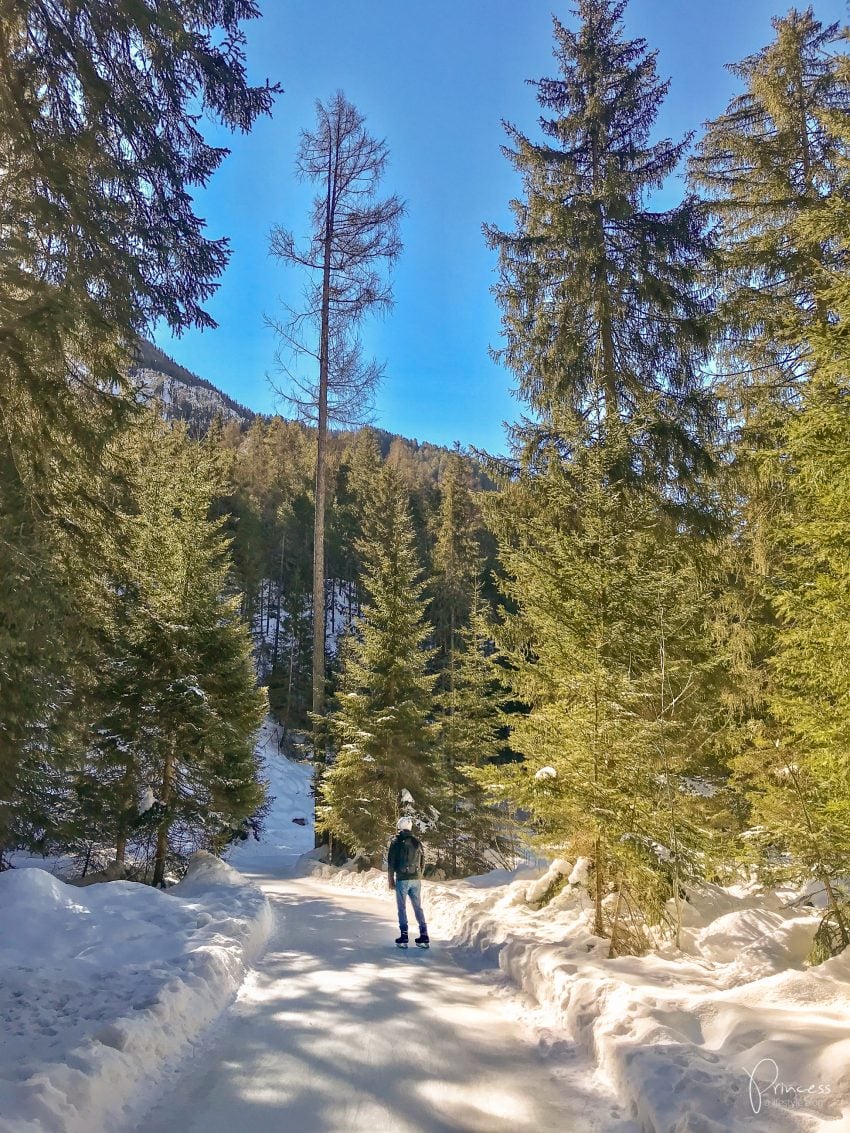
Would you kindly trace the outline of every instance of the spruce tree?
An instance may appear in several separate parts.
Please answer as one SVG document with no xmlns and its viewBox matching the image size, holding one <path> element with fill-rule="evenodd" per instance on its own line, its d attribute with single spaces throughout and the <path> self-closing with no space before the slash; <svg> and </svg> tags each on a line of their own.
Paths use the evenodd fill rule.
<svg viewBox="0 0 850 1133">
<path fill-rule="evenodd" d="M 451 659 L 458 643 L 457 635 L 468 622 L 471 608 L 481 575 L 481 558 L 476 534 L 481 525 L 464 472 L 464 465 L 457 452 L 451 454 L 440 487 L 440 500 L 432 556 L 432 589 L 431 620 L 435 629 L 435 643 L 438 650 L 438 663 L 447 675 L 446 682 L 451 683 Z"/>
<path fill-rule="evenodd" d="M 334 759 L 323 779 L 317 817 L 320 828 L 354 849 L 379 857 L 395 828 L 397 817 L 412 806 L 421 823 L 429 826 L 437 817 L 434 807 L 439 797 L 439 770 L 432 719 L 434 678 L 428 674 L 429 653 L 425 644 L 430 632 L 425 620 L 424 588 L 416 555 L 407 490 L 392 470 L 385 468 L 377 480 L 362 547 L 366 599 L 361 616 L 343 645 L 339 687 L 328 719 Z"/>
<path fill-rule="evenodd" d="M 56 672 L 42 642 L 61 665 L 62 652 L 77 653 L 73 626 L 83 622 L 73 586 L 41 604 L 38 627 L 19 611 L 36 596 L 28 577 L 34 573 L 64 588 L 69 578 L 63 565 L 71 558 L 94 560 L 99 554 L 103 513 L 113 500 L 114 476 L 104 475 L 108 442 L 134 410 L 127 374 L 139 335 L 160 318 L 176 329 L 213 323 L 203 308 L 228 258 L 226 241 L 208 238 L 193 207 L 192 190 L 206 183 L 227 151 L 206 141 L 199 128 L 198 108 L 230 128 L 247 130 L 257 115 L 270 109 L 274 89 L 247 84 L 241 22 L 258 14 L 253 0 L 198 0 L 190 9 L 174 0 L 147 6 L 130 0 L 39 3 L 11 0 L 0 8 L 0 143 L 4 170 L 0 186 L 0 512 L 10 568 L 0 595 L 0 622 L 13 663 L 3 669 L 0 695 L 14 714 L 14 734 L 0 751 L 0 813 L 7 813 L 20 762 L 35 746 L 65 697 L 50 695 Z M 86 675 L 64 668 L 65 687 Z"/>
<path fill-rule="evenodd" d="M 5 506 L 0 511 L 0 545 L 3 551 L 0 573 L 0 699 L 3 723 L 0 733 L 0 851 L 23 836 L 28 823 L 20 812 L 33 785 L 31 774 L 21 776 L 21 764 L 37 764 L 47 748 L 49 732 L 58 724 L 67 701 L 67 674 L 72 662 L 70 644 L 74 611 L 57 533 L 38 522 L 26 505 L 10 453 L 0 447 L 0 489 Z"/>
<path fill-rule="evenodd" d="M 765 589 L 774 613 L 770 654 L 766 660 L 765 703 L 761 719 L 750 722 L 750 741 L 736 758 L 736 771 L 752 808 L 750 845 L 761 853 L 755 862 L 770 882 L 778 879 L 800 884 L 815 878 L 823 890 L 828 912 L 819 935 L 817 958 L 822 959 L 850 944 L 850 908 L 841 884 L 850 863 L 850 733 L 847 726 L 850 689 L 847 647 L 850 636 L 850 416 L 847 401 L 846 361 L 837 369 L 827 364 L 811 373 L 803 405 L 787 424 L 785 435 L 790 466 L 785 507 L 780 522 L 768 532 L 773 568 Z"/>
<path fill-rule="evenodd" d="M 621 906 L 606 916 L 606 896 L 615 890 L 637 915 L 660 920 L 666 899 L 677 891 L 674 882 L 699 873 L 700 853 L 707 848 L 698 827 L 675 810 L 680 778 L 700 765 L 692 756 L 708 717 L 704 715 L 706 651 L 699 577 L 653 498 L 610 482 L 608 470 L 620 457 L 597 446 L 580 453 L 567 467 L 553 460 L 546 472 L 514 489 L 526 499 L 497 511 L 508 598 L 515 612 L 507 611 L 499 637 L 511 687 L 524 712 L 511 718 L 511 747 L 526 757 L 522 763 L 495 768 L 488 778 L 532 815 L 541 843 L 551 851 L 563 849 L 592 858 L 596 933 L 617 932 Z M 622 940 L 614 949 L 641 944 Z"/>
<path fill-rule="evenodd" d="M 848 823 L 842 813 L 847 780 L 843 770 L 841 639 L 846 618 L 842 597 L 846 549 L 846 355 L 842 330 L 845 302 L 850 76 L 846 55 L 834 51 L 839 25 L 824 26 L 809 9 L 774 20 L 774 42 L 731 68 L 746 88 L 709 127 L 691 170 L 719 224 L 728 374 L 723 384 L 733 425 L 736 528 L 730 544 L 734 573 L 723 599 L 740 645 L 732 748 L 737 779 L 751 807 L 747 846 L 757 866 L 771 879 L 780 874 L 797 882 L 816 874 L 827 892 L 826 953 L 849 942 L 850 925 L 833 880 L 846 869 Z"/>
<path fill-rule="evenodd" d="M 134 830 L 136 804 L 141 790 L 150 786 L 158 802 L 145 821 L 155 823 L 152 880 L 162 884 L 167 864 L 184 848 L 219 847 L 263 802 L 253 757 L 253 737 L 262 719 L 266 696 L 256 686 L 249 634 L 239 615 L 240 597 L 231 590 L 229 544 L 222 532 L 224 521 L 209 518 L 213 501 L 221 489 L 221 465 L 210 445 L 188 442 L 184 428 L 164 426 L 152 419 L 138 438 L 131 513 L 126 516 L 127 542 L 120 576 L 113 579 L 113 615 L 103 640 L 101 703 L 104 710 L 93 726 L 81 783 L 96 782 L 101 810 L 105 799 L 119 861 Z M 78 800 L 85 817 L 86 797 Z"/>
<path fill-rule="evenodd" d="M 612 934 L 612 952 L 641 946 L 640 935 L 624 932 L 624 909 L 658 920 L 681 878 L 697 871 L 701 838 L 670 803 L 694 739 L 666 724 L 673 707 L 683 714 L 683 693 L 671 691 L 671 673 L 686 672 L 687 702 L 697 705 L 704 695 L 699 611 L 684 595 L 698 592 L 688 529 L 703 530 L 713 519 L 711 490 L 704 480 L 714 467 L 714 399 L 704 372 L 709 348 L 711 307 L 700 280 L 708 250 L 697 205 L 691 197 L 666 212 L 651 209 L 649 197 L 674 172 L 688 142 L 648 141 L 666 86 L 644 41 L 624 39 L 621 2 L 581 0 L 575 33 L 555 20 L 557 78 L 536 82 L 546 140 L 536 144 L 509 126 L 511 159 L 523 177 L 525 200 L 512 203 L 517 223 L 512 234 L 486 229 L 500 256 L 499 298 L 507 343 L 501 355 L 513 371 L 530 416 L 512 432 L 513 452 L 502 477 L 502 490 L 486 509 L 501 542 L 507 609 L 497 635 L 518 711 L 513 717 L 510 744 L 525 760 L 494 772 L 494 790 L 501 784 L 532 817 L 545 847 L 590 855 L 596 932 Z"/>
<path fill-rule="evenodd" d="M 504 864 L 513 841 L 513 829 L 502 798 L 488 793 L 489 773 L 502 745 L 500 734 L 503 724 L 500 708 L 504 693 L 493 658 L 492 628 L 488 622 L 485 604 L 477 591 L 473 590 L 465 623 L 457 629 L 440 680 L 437 696 L 440 729 L 439 744 L 444 767 L 442 780 L 444 795 L 435 839 L 441 859 L 451 876 L 462 876 L 486 871 L 496 864 Z"/>
<path fill-rule="evenodd" d="M 841 269 L 841 255 L 830 231 L 816 225 L 826 199 L 840 190 L 848 142 L 830 124 L 831 116 L 844 117 L 850 108 L 850 83 L 833 46 L 839 35 L 837 24 L 824 26 L 809 9 L 772 20 L 776 35 L 769 45 L 729 68 L 746 88 L 710 123 L 689 168 L 693 182 L 704 194 L 707 211 L 717 223 L 717 262 L 722 300 L 718 314 L 722 331 L 718 385 L 728 426 L 729 459 L 725 464 L 723 492 L 731 522 L 725 557 L 729 574 L 718 609 L 737 659 L 730 703 L 734 725 L 730 732 L 730 751 L 740 754 L 754 730 L 772 729 L 769 705 L 771 674 L 766 662 L 772 650 L 775 617 L 766 582 L 777 570 L 770 532 L 782 527 L 788 502 L 784 431 L 811 372 L 810 337 L 823 331 L 830 321 L 829 305 L 820 294 L 825 274 Z"/>
<path fill-rule="evenodd" d="M 820 120 L 836 158 L 833 183 L 818 208 L 810 208 L 798 220 L 801 236 L 816 246 L 831 248 L 831 261 L 816 275 L 815 305 L 828 316 L 809 325 L 803 347 L 808 378 L 785 425 L 782 448 L 772 458 L 783 466 L 785 508 L 768 530 L 772 569 L 766 589 L 776 615 L 768 690 L 771 725 L 760 730 L 758 746 L 742 755 L 739 764 L 763 837 L 767 861 L 781 861 L 781 871 L 796 882 L 815 876 L 825 890 L 828 909 L 816 945 L 815 958 L 822 958 L 850 944 L 850 915 L 840 883 L 850 863 L 850 736 L 847 725 L 850 686 L 846 644 L 850 638 L 850 413 L 848 406 L 848 355 L 844 329 L 849 315 L 846 266 L 850 240 L 850 211 L 847 188 L 850 183 L 850 131 L 845 113 L 826 111 Z M 850 61 L 845 57 L 837 62 L 837 82 L 850 82 Z"/>
<path fill-rule="evenodd" d="M 735 419 L 766 411 L 765 400 L 781 408 L 807 371 L 807 352 L 804 345 L 809 329 L 828 320 L 828 309 L 816 295 L 821 274 L 835 262 L 836 251 L 827 233 L 816 234 L 804 219 L 838 183 L 847 141 L 828 126 L 829 115 L 850 112 L 850 83 L 832 46 L 839 38 L 839 24 L 823 25 L 809 8 L 772 20 L 776 34 L 772 43 L 728 69 L 746 85 L 744 91 L 731 100 L 724 114 L 706 124 L 706 133 L 690 163 L 691 179 L 705 196 L 708 210 L 719 223 L 718 248 L 724 301 L 721 313 L 732 372 L 727 386 Z"/>
<path fill-rule="evenodd" d="M 377 437 L 373 428 L 367 427 L 355 433 L 349 440 L 341 456 L 337 486 L 332 502 L 328 525 L 328 560 L 338 564 L 339 576 L 353 583 L 355 605 L 359 609 L 362 586 L 363 561 L 361 551 L 370 505 L 376 482 L 380 474 L 382 463 Z"/>
<path fill-rule="evenodd" d="M 497 673 L 490 660 L 492 638 L 480 593 L 482 563 L 478 538 L 481 522 L 468 482 L 468 470 L 457 451 L 449 456 L 440 485 L 440 504 L 436 515 L 432 563 L 430 618 L 433 625 L 440 728 L 440 743 L 445 794 L 436 839 L 441 861 L 453 877 L 487 869 L 508 839 L 506 817 L 492 808 L 474 772 L 496 755 L 502 722 L 499 711 Z"/>
<path fill-rule="evenodd" d="M 563 432 L 591 429 L 597 389 L 604 395 L 604 417 L 628 423 L 630 440 L 617 479 L 667 484 L 675 496 L 680 480 L 692 480 L 713 464 L 704 433 L 713 418 L 713 404 L 701 373 L 707 355 L 709 306 L 699 281 L 707 251 L 699 211 L 693 198 L 662 212 L 649 207 L 649 199 L 676 170 L 689 140 L 650 142 L 649 136 L 669 85 L 656 76 L 656 56 L 642 39 L 626 40 L 621 22 L 626 0 L 578 0 L 576 32 L 553 19 L 558 76 L 535 81 L 544 141 L 533 141 L 508 124 L 509 147 L 503 150 L 523 179 L 524 198 L 511 203 L 516 223 L 512 232 L 485 225 L 487 240 L 499 252 L 500 276 L 495 292 L 502 309 L 506 345 L 497 354 L 517 376 L 519 394 L 533 412 L 529 428 L 515 432 L 517 444 L 532 453 L 541 442 L 564 446 Z"/>
<path fill-rule="evenodd" d="M 229 128 L 247 130 L 259 113 L 270 110 L 274 89 L 250 86 L 246 80 L 242 21 L 259 15 L 253 0 L 223 5 L 215 0 L 200 0 L 189 14 L 173 0 L 150 7 L 123 0 L 105 6 L 97 0 L 46 5 L 10 0 L 0 16 L 0 135 L 6 171 L 0 189 L 0 419 L 27 491 L 42 503 L 70 475 L 84 492 L 95 467 L 104 439 L 130 403 L 114 395 L 129 388 L 126 371 L 140 333 L 161 318 L 177 331 L 189 325 L 214 325 L 203 307 L 228 259 L 227 241 L 208 238 L 192 204 L 191 188 L 205 184 L 228 151 L 205 140 L 199 129 L 197 106 Z"/>
<path fill-rule="evenodd" d="M 843 347 L 841 369 L 826 365 L 811 378 L 804 407 L 788 428 L 788 446 L 795 471 L 790 485 L 791 521 L 774 534 L 781 568 L 773 601 L 779 616 L 775 654 L 772 659 L 772 708 L 780 730 L 779 745 L 767 763 L 777 774 L 767 795 L 785 795 L 780 818 L 769 824 L 792 852 L 795 877 L 815 874 L 826 888 L 829 908 L 839 924 L 841 945 L 850 944 L 850 910 L 839 908 L 834 879 L 846 877 L 850 861 L 850 581 L 850 409 L 848 405 L 847 354 Z"/>
<path fill-rule="evenodd" d="M 102 578 L 120 543 L 118 529 L 102 506 L 104 499 L 119 507 L 120 494 L 116 492 L 115 471 L 121 465 L 114 446 L 102 452 L 96 487 L 104 494 L 96 501 L 71 478 L 59 478 L 52 487 L 53 509 L 34 509 L 21 479 L 19 463 L 0 437 L 0 542 L 3 548 L 3 568 L 0 572 L 0 702 L 3 706 L 3 726 L 0 730 L 0 848 L 24 845 L 42 849 L 64 803 L 65 782 L 61 774 L 85 727 L 84 701 L 97 678 L 98 637 L 104 603 Z"/>
</svg>

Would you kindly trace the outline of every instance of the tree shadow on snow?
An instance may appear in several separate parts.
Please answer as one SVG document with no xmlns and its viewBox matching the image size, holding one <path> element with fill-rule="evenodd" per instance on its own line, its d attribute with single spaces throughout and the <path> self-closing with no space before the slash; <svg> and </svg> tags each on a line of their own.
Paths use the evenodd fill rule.
<svg viewBox="0 0 850 1133">
<path fill-rule="evenodd" d="M 428 1133 L 545 1131 L 579 1133 L 592 1126 L 582 1111 L 599 1118 L 600 1103 L 589 1084 L 585 1098 L 559 1084 L 540 1051 L 521 1042 L 519 1028 L 492 1011 L 492 988 L 482 979 L 460 970 L 443 950 L 401 952 L 393 946 L 393 922 L 320 896 L 286 892 L 272 896 L 280 930 L 213 1041 L 186 1069 L 173 1091 L 142 1124 L 147 1133 L 302 1133 L 354 1133 L 358 1130 Z"/>
</svg>

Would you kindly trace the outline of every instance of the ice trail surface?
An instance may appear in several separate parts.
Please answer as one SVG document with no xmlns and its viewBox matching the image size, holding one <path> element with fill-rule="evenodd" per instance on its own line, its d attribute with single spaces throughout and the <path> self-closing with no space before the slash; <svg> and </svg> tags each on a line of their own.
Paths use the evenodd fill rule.
<svg viewBox="0 0 850 1133">
<path fill-rule="evenodd" d="M 249 840 L 233 850 L 229 862 L 264 889 L 275 912 L 275 927 L 264 956 L 246 981 L 237 999 L 191 1056 L 155 1086 L 161 1093 L 152 1111 L 135 1110 L 138 1133 L 460 1133 L 637 1133 L 605 1087 L 593 1084 L 593 1068 L 559 1032 L 550 1036 L 527 1019 L 526 1005 L 504 989 L 504 979 L 463 947 L 453 953 L 433 937 L 430 951 L 396 949 L 395 898 L 391 892 L 379 895 L 293 875 L 299 855 L 313 847 L 311 769 L 277 754 L 278 731 L 269 721 L 259 739 L 273 801 L 262 842 Z"/>
<path fill-rule="evenodd" d="M 598 1096 L 577 1097 L 572 1083 L 568 1092 L 497 996 L 486 975 L 462 970 L 441 947 L 404 952 L 395 949 L 391 901 L 330 888 L 309 879 L 265 879 L 261 881 L 276 911 L 277 930 L 264 957 L 210 1041 L 185 1068 L 179 1081 L 141 1125 L 147 1133 L 262 1133 L 274 1131 L 433 1133 L 462 1130 L 590 1133 L 603 1127 L 598 1124 Z"/>
</svg>

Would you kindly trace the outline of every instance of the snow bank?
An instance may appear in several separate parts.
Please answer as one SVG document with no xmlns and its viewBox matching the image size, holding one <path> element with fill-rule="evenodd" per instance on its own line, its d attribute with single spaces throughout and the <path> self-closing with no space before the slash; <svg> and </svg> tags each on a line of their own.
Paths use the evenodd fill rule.
<svg viewBox="0 0 850 1133">
<path fill-rule="evenodd" d="M 232 999 L 244 979 L 246 965 L 261 951 L 272 926 L 272 914 L 264 894 L 223 861 L 200 852 L 192 857 L 185 879 L 166 892 L 129 881 L 75 888 L 39 868 L 13 869 L 0 874 L 0 1027 L 0 1132 L 5 1133 L 89 1133 L 118 1127 L 143 1083 L 185 1050 Z"/>
<path fill-rule="evenodd" d="M 539 1004 L 546 1021 L 564 1031 L 588 1052 L 646 1133 L 832 1133 L 850 1128 L 850 951 L 814 969 L 804 967 L 817 923 L 817 912 L 788 906 L 787 898 L 753 888 L 707 886 L 686 903 L 681 952 L 669 946 L 642 957 L 608 958 L 608 943 L 590 933 L 590 908 L 583 886 L 586 864 L 557 861 L 546 871 L 497 874 L 451 883 L 425 883 L 424 902 L 432 936 L 484 955 Z M 302 868 L 333 885 L 378 892 L 387 890 L 385 874 L 341 872 L 305 857 Z M 567 878 L 563 888 L 543 909 L 532 908 L 557 877 Z"/>
</svg>

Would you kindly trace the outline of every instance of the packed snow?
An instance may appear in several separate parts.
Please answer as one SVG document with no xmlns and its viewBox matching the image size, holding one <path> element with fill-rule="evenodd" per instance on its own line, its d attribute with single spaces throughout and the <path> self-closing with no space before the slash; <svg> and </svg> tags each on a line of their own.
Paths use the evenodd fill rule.
<svg viewBox="0 0 850 1133">
<path fill-rule="evenodd" d="M 0 1129 L 5 1133 L 83 1133 L 111 1129 L 137 1091 L 140 1077 L 157 1075 L 159 1066 L 183 1052 L 235 995 L 253 958 L 262 950 L 272 922 L 266 897 L 226 864 L 206 853 L 195 854 L 184 880 L 167 892 L 125 880 L 77 888 L 38 868 L 11 869 L 0 875 L 0 1015 L 4 1040 L 0 1046 Z"/>
<path fill-rule="evenodd" d="M 611 1088 L 644 1133 L 833 1133 L 850 1129 L 850 951 L 811 969 L 805 963 L 818 921 L 818 911 L 790 902 L 791 895 L 767 892 L 754 885 L 729 888 L 707 885 L 685 902 L 681 952 L 668 945 L 641 957 L 608 958 L 608 943 L 592 935 L 585 862 L 554 861 L 545 871 L 498 872 L 460 882 L 427 884 L 425 895 L 432 937 L 446 939 L 493 964 L 534 1003 L 533 1020 L 572 1041 L 595 1066 L 597 1088 Z M 387 883 L 379 871 L 358 874 L 306 860 L 303 867 L 333 886 L 379 893 Z M 541 909 L 537 904 L 557 880 L 561 891 Z"/>
<path fill-rule="evenodd" d="M 500 870 L 461 882 L 423 883 L 432 946 L 431 952 L 395 950 L 394 900 L 383 872 L 324 866 L 313 849 L 311 767 L 278 754 L 280 731 L 268 722 L 258 744 L 274 801 L 262 840 L 235 845 L 226 862 L 196 854 L 183 881 L 165 892 L 124 880 L 78 888 L 37 867 L 0 873 L 0 1132 L 5 1133 L 225 1133 L 309 1128 L 381 1131 L 525 1130 L 579 1133 L 839 1133 L 850 1125 L 850 951 L 813 969 L 805 964 L 819 913 L 789 893 L 711 886 L 687 894 L 680 952 L 667 942 L 645 956 L 608 959 L 608 944 L 592 935 L 585 860 L 556 859 L 542 869 Z"/>
</svg>

